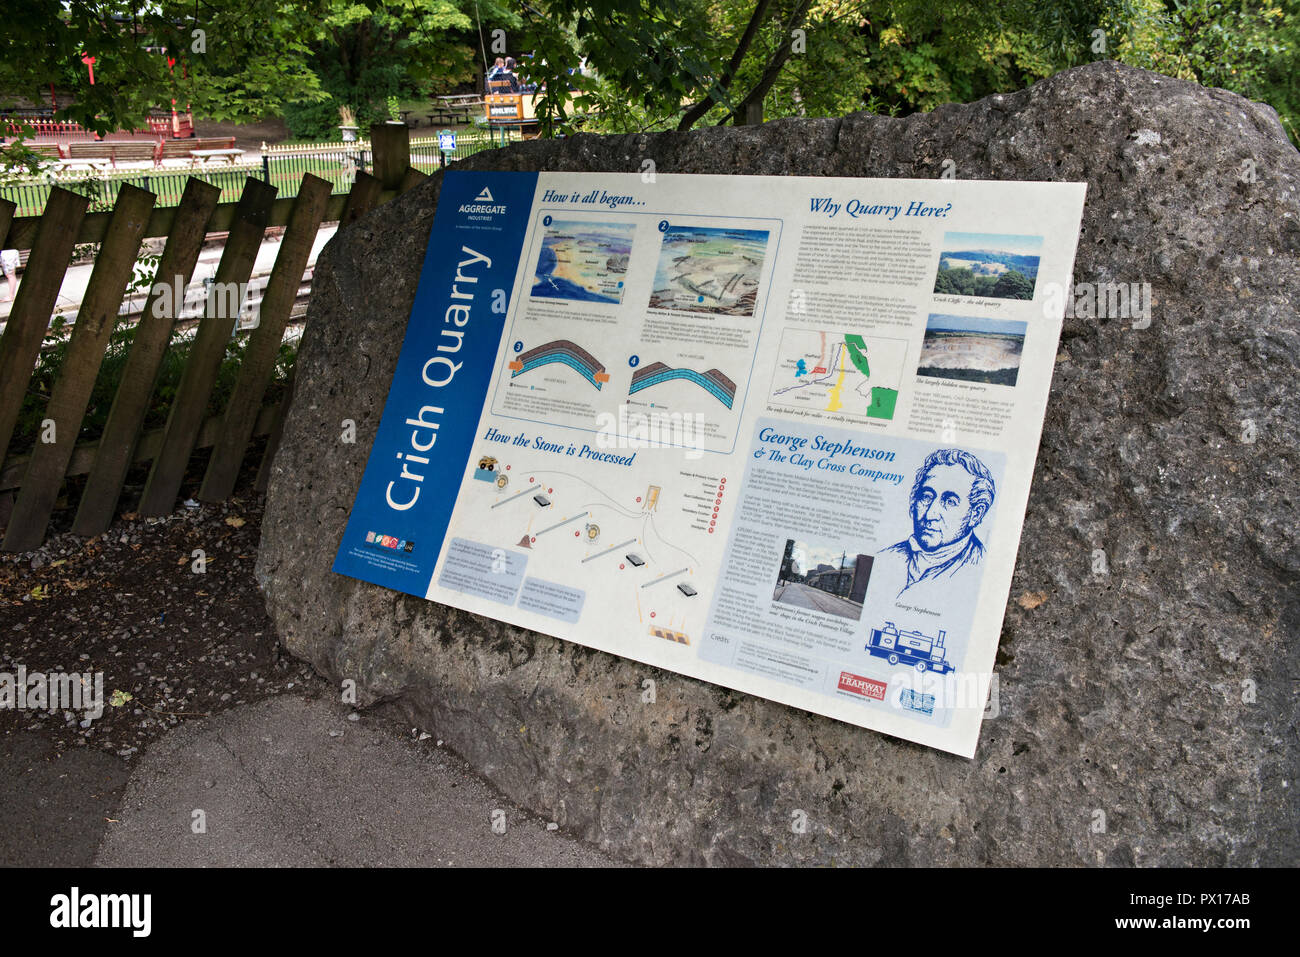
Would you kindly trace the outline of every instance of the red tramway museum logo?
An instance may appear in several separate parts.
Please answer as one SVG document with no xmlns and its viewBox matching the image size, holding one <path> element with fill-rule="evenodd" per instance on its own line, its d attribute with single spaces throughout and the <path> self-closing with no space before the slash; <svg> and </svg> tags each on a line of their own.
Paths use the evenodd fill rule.
<svg viewBox="0 0 1300 957">
<path fill-rule="evenodd" d="M 883 701 L 885 697 L 887 683 L 857 675 L 843 670 L 839 677 L 838 688 L 842 690 L 873 699 Z"/>
</svg>

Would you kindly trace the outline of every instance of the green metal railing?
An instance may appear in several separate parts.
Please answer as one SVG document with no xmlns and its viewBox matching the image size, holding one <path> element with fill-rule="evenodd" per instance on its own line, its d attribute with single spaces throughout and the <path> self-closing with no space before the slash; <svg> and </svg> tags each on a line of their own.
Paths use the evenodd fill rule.
<svg viewBox="0 0 1300 957">
<path fill-rule="evenodd" d="M 437 137 L 412 138 L 410 142 L 410 164 L 426 173 L 442 168 L 448 163 L 458 161 L 483 150 L 498 147 L 510 142 L 518 142 L 521 138 L 517 130 L 505 130 L 495 133 L 484 130 L 480 132 L 455 134 L 456 144 L 455 149 L 444 153 L 439 148 Z"/>
<path fill-rule="evenodd" d="M 260 160 L 218 167 L 162 167 L 90 171 L 60 171 L 27 178 L 0 185 L 0 196 L 17 204 L 16 217 L 39 216 L 44 211 L 51 186 L 56 185 L 91 197 L 90 212 L 111 210 L 123 182 L 151 191 L 158 197 L 156 207 L 178 206 L 188 178 L 195 177 L 221 188 L 220 203 L 236 202 L 247 178 L 252 176 L 277 186 L 279 198 L 294 197 L 306 172 L 331 182 L 333 194 L 345 194 L 351 189 L 357 169 L 372 171 L 373 163 L 369 141 L 262 147 Z M 480 151 L 502 145 L 488 133 L 457 133 L 455 151 L 441 152 L 436 137 L 410 140 L 410 165 L 429 173 Z"/>
</svg>

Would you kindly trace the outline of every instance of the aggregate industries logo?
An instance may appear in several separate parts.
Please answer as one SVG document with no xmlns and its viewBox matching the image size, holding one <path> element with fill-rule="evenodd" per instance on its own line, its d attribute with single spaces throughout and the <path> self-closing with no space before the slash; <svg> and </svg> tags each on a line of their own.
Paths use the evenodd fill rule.
<svg viewBox="0 0 1300 957">
<path fill-rule="evenodd" d="M 887 683 L 857 675 L 843 670 L 839 676 L 838 689 L 875 700 L 884 701 Z"/>
<path fill-rule="evenodd" d="M 481 218 L 506 212 L 506 205 L 496 203 L 489 188 L 485 186 L 479 193 L 472 202 L 462 204 L 459 208 L 459 212 L 466 214 L 473 218 Z"/>
</svg>

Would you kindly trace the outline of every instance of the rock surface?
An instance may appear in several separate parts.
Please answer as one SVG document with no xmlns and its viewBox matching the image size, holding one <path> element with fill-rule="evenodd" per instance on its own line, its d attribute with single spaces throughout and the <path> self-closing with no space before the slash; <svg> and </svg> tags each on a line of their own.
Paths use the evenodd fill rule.
<svg viewBox="0 0 1300 957">
<path fill-rule="evenodd" d="M 270 492 L 257 572 L 284 644 L 333 679 L 356 678 L 366 700 L 391 699 L 520 802 L 609 851 L 635 861 L 697 863 L 1251 865 L 1300 861 L 1296 677 L 1300 672 L 1300 527 L 1297 360 L 1300 355 L 1300 159 L 1270 109 L 1228 93 L 1104 62 L 1066 72 L 1023 91 L 900 119 L 863 115 L 676 133 L 531 142 L 475 156 L 461 168 L 633 172 L 649 157 L 661 172 L 936 178 L 951 158 L 958 177 L 1089 182 L 1075 282 L 1150 282 L 1154 300 L 1149 328 L 1126 318 L 1067 318 L 998 661 L 1001 715 L 986 721 L 975 761 L 965 760 L 337 576 L 329 571 L 395 369 L 438 194 L 438 176 L 337 235 L 319 262 L 292 407 Z M 356 445 L 337 441 L 345 418 L 357 422 Z M 641 703 L 642 679 L 657 681 L 657 703 Z M 798 811 L 808 815 L 804 834 L 791 830 Z"/>
</svg>

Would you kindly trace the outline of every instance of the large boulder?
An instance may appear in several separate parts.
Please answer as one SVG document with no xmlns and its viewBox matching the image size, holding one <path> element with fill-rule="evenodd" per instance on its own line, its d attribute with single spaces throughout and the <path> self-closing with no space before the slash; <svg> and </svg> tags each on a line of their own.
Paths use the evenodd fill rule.
<svg viewBox="0 0 1300 957">
<path fill-rule="evenodd" d="M 1296 675 L 1300 673 L 1300 391 L 1295 386 L 1300 343 L 1300 160 L 1272 109 L 1228 93 L 1106 62 L 1070 70 L 1020 92 L 898 119 L 865 114 L 680 133 L 535 141 L 473 156 L 461 168 L 634 172 L 650 157 L 660 172 L 936 178 L 950 159 L 959 178 L 1086 181 L 1090 184 L 1075 272 L 1077 283 L 1150 283 L 1151 323 L 1125 317 L 1067 317 L 998 660 L 1000 715 L 986 721 L 975 760 L 966 760 L 335 575 L 330 569 L 393 376 L 440 188 L 437 176 L 338 234 L 321 257 L 297 371 L 297 393 L 273 471 L 257 573 L 285 646 L 333 679 L 356 679 L 364 703 L 387 699 L 462 754 L 512 797 L 612 852 L 643 862 L 723 863 L 1255 865 L 1299 860 Z M 357 444 L 339 442 L 343 419 L 356 421 Z M 656 702 L 642 703 L 643 679 L 657 681 Z"/>
</svg>

